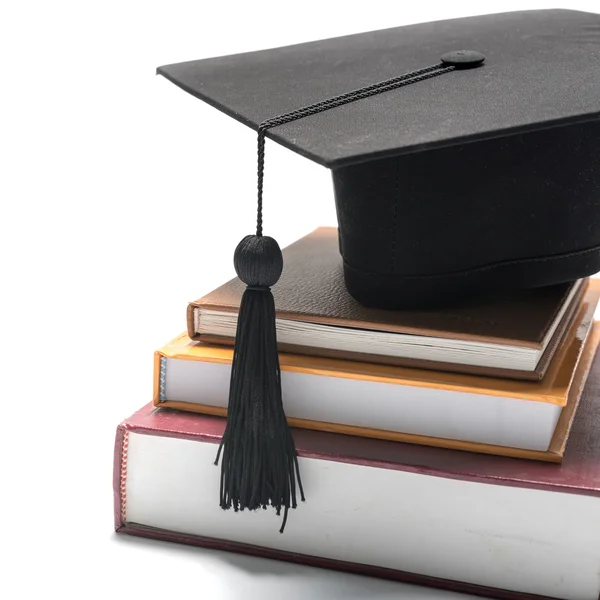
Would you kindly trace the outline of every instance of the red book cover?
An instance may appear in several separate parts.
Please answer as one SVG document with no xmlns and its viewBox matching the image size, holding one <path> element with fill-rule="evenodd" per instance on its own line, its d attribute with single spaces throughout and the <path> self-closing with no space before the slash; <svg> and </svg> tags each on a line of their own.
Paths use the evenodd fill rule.
<svg viewBox="0 0 600 600">
<path fill-rule="evenodd" d="M 598 503 L 594 502 L 594 511 L 600 501 L 600 359 L 596 357 L 585 387 L 562 464 L 554 464 L 415 445 L 315 431 L 296 429 L 294 435 L 300 458 L 366 467 L 370 471 L 380 473 L 393 471 L 427 476 L 438 481 L 451 480 L 489 484 L 485 489 L 516 488 L 560 493 L 545 494 L 544 498 L 558 497 L 565 498 L 581 497 L 598 498 Z M 501 598 L 520 598 L 551 597 L 562 598 L 595 597 L 589 592 L 596 583 L 580 589 L 577 582 L 553 593 L 546 593 L 549 588 L 541 581 L 539 590 L 530 582 L 514 584 L 515 589 L 506 590 L 503 585 L 489 586 L 467 581 L 453 580 L 454 574 L 443 577 L 383 566 L 266 547 L 256 544 L 155 527 L 128 520 L 128 448 L 131 434 L 187 440 L 209 444 L 215 451 L 224 429 L 225 421 L 221 418 L 154 408 L 150 403 L 118 426 L 115 453 L 115 524 L 118 532 L 158 539 L 234 551 L 329 568 Z M 315 499 L 307 494 L 307 501 L 290 513 L 290 522 Z M 210 471 L 211 479 L 218 479 L 218 471 Z M 566 515 L 556 514 L 555 520 L 558 524 Z M 253 517 L 245 513 L 231 517 Z M 389 499 L 400 503 L 403 497 Z M 276 539 L 286 539 L 287 532 Z M 581 561 L 590 560 L 587 554 Z M 219 504 L 215 495 L 214 504 Z M 372 490 L 374 496 L 379 492 Z"/>
</svg>

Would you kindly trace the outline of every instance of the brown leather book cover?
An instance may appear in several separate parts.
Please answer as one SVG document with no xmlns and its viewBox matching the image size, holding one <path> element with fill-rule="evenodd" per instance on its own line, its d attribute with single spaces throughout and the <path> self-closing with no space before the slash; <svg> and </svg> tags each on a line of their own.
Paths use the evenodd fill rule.
<svg viewBox="0 0 600 600">
<path fill-rule="evenodd" d="M 343 280 L 342 261 L 338 249 L 337 228 L 320 228 L 284 249 L 284 272 L 278 284 L 273 288 L 278 318 L 349 328 L 493 343 L 541 349 L 545 337 L 572 290 L 572 283 L 499 295 L 439 310 L 386 311 L 362 306 L 347 293 Z M 280 351 L 394 365 L 524 379 L 539 380 L 544 376 L 551 360 L 572 319 L 585 288 L 585 283 L 571 301 L 535 369 L 530 371 L 479 366 L 338 350 L 280 343 Z M 188 334 L 191 339 L 218 344 L 233 344 L 233 338 L 197 332 L 203 309 L 237 313 L 245 286 L 237 277 L 189 305 L 187 314 Z"/>
</svg>

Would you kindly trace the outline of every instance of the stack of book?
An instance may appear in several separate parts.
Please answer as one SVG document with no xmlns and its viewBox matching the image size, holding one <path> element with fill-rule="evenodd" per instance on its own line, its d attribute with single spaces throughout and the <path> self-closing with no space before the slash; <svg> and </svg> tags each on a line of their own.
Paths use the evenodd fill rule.
<svg viewBox="0 0 600 600">
<path fill-rule="evenodd" d="M 279 520 L 270 510 L 249 514 L 222 511 L 219 506 L 219 470 L 213 463 L 224 428 L 237 313 L 244 285 L 234 279 L 188 307 L 188 330 L 155 353 L 154 401 L 118 426 L 115 455 L 115 515 L 117 532 L 217 548 L 500 597 L 532 595 L 560 598 L 597 600 L 600 590 L 600 361 L 594 361 L 600 334 L 593 317 L 600 297 L 600 282 L 586 280 L 479 300 L 439 311 L 385 311 L 365 308 L 354 302 L 345 290 L 335 228 L 321 228 L 284 250 L 286 270 L 275 289 L 284 407 L 294 433 L 307 500 L 291 513 L 284 535 L 279 534 Z"/>
</svg>

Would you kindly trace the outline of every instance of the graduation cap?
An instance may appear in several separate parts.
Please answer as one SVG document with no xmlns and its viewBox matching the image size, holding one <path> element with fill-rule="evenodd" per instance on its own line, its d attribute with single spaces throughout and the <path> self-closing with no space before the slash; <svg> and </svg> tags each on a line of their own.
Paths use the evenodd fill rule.
<svg viewBox="0 0 600 600">
<path fill-rule="evenodd" d="M 276 506 L 277 512 L 296 506 L 296 481 L 300 483 L 295 450 L 282 407 L 275 330 L 275 310 L 269 288 L 276 283 L 283 266 L 278 243 L 261 232 L 265 136 L 332 170 L 346 287 L 356 300 L 369 306 L 392 309 L 447 303 L 482 291 L 544 286 L 588 276 L 600 270 L 600 16 L 576 11 L 545 10 L 507 13 L 413 25 L 285 47 L 159 67 L 158 73 L 193 95 L 258 131 L 258 215 L 256 233 L 245 238 L 235 251 L 235 271 L 248 286 L 240 308 L 233 365 L 227 427 L 222 446 L 221 506 L 236 509 Z"/>
</svg>

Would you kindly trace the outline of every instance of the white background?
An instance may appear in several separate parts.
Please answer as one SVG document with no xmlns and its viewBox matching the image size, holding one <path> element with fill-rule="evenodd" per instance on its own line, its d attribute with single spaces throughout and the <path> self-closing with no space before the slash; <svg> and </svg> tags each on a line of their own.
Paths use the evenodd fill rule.
<svg viewBox="0 0 600 600">
<path fill-rule="evenodd" d="M 228 598 L 450 598 L 455 595 L 250 558 L 116 536 L 112 532 L 112 452 L 115 426 L 152 397 L 152 351 L 185 328 L 185 305 L 232 276 L 231 254 L 238 240 L 252 230 L 255 206 L 255 134 L 154 75 L 158 65 L 264 48 L 412 23 L 474 14 L 550 7 L 547 1 L 434 2 L 368 1 L 237 2 L 131 1 L 3 1 L 0 7 L 0 255 L 1 259 L 0 386 L 3 407 L 0 440 L 2 451 L 0 598 L 8 598 Z M 264 230 L 283 246 L 320 225 L 336 224 L 329 172 L 268 141 Z M 564 8 L 600 11 L 600 0 L 576 0 Z"/>
</svg>

